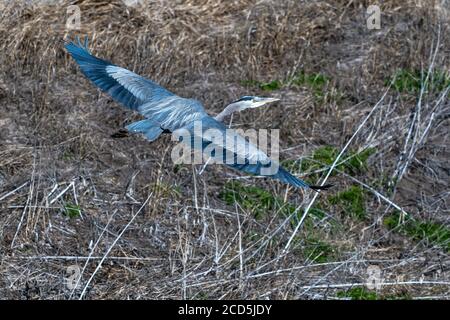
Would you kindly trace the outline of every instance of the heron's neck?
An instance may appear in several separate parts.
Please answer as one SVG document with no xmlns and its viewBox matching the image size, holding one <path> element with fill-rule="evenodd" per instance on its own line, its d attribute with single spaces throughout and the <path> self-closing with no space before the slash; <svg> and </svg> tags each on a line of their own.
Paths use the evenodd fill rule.
<svg viewBox="0 0 450 320">
<path fill-rule="evenodd" d="M 224 108 L 224 110 L 217 115 L 215 117 L 216 120 L 220 122 L 222 122 L 226 117 L 239 110 L 239 104 L 237 103 L 232 103 L 230 104 Z"/>
</svg>

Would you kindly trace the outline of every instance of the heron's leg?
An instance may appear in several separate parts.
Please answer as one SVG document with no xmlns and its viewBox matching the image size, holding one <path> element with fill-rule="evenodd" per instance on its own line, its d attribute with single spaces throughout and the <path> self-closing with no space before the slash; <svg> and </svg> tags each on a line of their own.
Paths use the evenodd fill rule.
<svg viewBox="0 0 450 320">
<path fill-rule="evenodd" d="M 114 133 L 110 135 L 110 137 L 115 139 L 118 138 L 122 138 L 129 137 L 131 132 L 125 129 L 120 129 Z M 162 134 L 170 134 L 173 132 L 167 129 L 163 129 Z"/>
<path fill-rule="evenodd" d="M 160 124 L 156 122 L 149 119 L 143 119 L 145 120 L 138 121 L 130 124 L 126 126 L 126 129 L 131 132 L 136 133 L 141 133 L 145 135 L 148 140 L 153 141 L 157 139 L 161 134 L 164 130 L 164 129 L 160 127 Z"/>
<path fill-rule="evenodd" d="M 112 138 L 124 138 L 129 136 L 129 131 L 128 131 L 124 129 L 121 129 L 119 130 L 109 136 Z"/>
</svg>

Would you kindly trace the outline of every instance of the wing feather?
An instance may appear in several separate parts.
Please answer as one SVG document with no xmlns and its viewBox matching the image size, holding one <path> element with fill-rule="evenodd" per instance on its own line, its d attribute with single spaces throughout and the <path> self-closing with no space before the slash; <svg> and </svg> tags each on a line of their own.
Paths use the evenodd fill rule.
<svg viewBox="0 0 450 320">
<path fill-rule="evenodd" d="M 124 68 L 118 66 L 110 62 L 94 56 L 89 52 L 86 39 L 83 45 L 78 38 L 78 43 L 70 42 L 65 44 L 65 47 L 78 64 L 84 75 L 103 91 L 109 94 L 113 99 L 127 107 L 140 113 L 147 118 L 159 123 L 160 127 L 172 131 L 186 124 L 194 119 L 198 119 L 207 115 L 201 103 L 195 100 L 182 98 L 169 91 L 150 80 L 140 76 Z"/>
<path fill-rule="evenodd" d="M 206 154 L 205 157 L 212 157 L 228 166 L 237 170 L 256 175 L 263 175 L 289 184 L 298 188 L 309 188 L 310 186 L 304 181 L 294 176 L 274 161 L 260 149 L 233 130 L 227 128 L 220 122 L 210 117 L 201 120 L 201 130 L 195 130 L 193 124 L 186 129 L 191 135 L 190 143 L 192 148 L 201 147 L 203 152 L 212 150 L 211 154 Z M 207 134 L 210 129 L 217 130 L 217 134 Z M 227 139 L 233 139 L 234 143 L 227 143 Z M 195 139 L 199 139 L 200 143 L 195 143 Z M 222 134 L 223 139 L 216 138 Z"/>
</svg>

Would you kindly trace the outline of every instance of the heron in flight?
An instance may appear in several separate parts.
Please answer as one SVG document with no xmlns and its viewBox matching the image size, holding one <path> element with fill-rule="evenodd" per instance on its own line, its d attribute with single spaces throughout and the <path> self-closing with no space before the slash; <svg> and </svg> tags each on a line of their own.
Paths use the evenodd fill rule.
<svg viewBox="0 0 450 320">
<path fill-rule="evenodd" d="M 280 99 L 252 96 L 245 96 L 231 103 L 220 113 L 214 117 L 210 116 L 199 101 L 180 97 L 160 86 L 152 81 L 100 58 L 91 55 L 88 49 L 88 41 L 86 37 L 83 45 L 78 37 L 77 43 L 70 41 L 65 43 L 65 47 L 77 63 L 84 75 L 103 91 L 107 93 L 116 101 L 128 108 L 139 112 L 145 119 L 127 125 L 126 129 L 131 132 L 144 134 L 149 141 L 154 141 L 163 133 L 175 133 L 183 131 L 191 134 L 193 138 L 202 141 L 197 145 L 202 153 L 206 149 L 215 146 L 224 150 L 223 154 L 212 154 L 216 156 L 223 156 L 231 154 L 232 161 L 227 161 L 226 165 L 238 170 L 255 175 L 264 175 L 291 185 L 298 188 L 309 188 L 315 190 L 327 189 L 331 185 L 313 186 L 296 177 L 277 164 L 277 170 L 268 174 L 263 174 L 267 168 L 274 165 L 274 161 L 256 146 L 234 131 L 227 128 L 222 122 L 225 118 L 235 112 L 251 108 L 256 108 Z M 206 133 L 210 128 L 223 133 L 224 140 L 215 139 Z M 233 148 L 229 148 L 226 139 L 234 140 Z M 195 130 L 195 126 L 197 122 L 201 122 L 201 131 Z M 183 139 L 184 144 L 190 142 Z"/>
</svg>

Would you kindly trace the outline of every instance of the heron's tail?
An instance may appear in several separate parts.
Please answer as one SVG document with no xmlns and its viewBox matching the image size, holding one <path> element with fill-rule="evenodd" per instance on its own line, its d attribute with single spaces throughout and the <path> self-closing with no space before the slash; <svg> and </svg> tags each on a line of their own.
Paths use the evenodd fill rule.
<svg viewBox="0 0 450 320">
<path fill-rule="evenodd" d="M 317 192 L 321 190 L 326 190 L 333 186 L 330 184 L 324 185 L 322 186 L 310 185 L 304 181 L 294 176 L 282 167 L 279 167 L 278 173 L 273 176 L 273 177 L 278 179 L 295 187 L 300 188 L 309 188 Z"/>
</svg>

